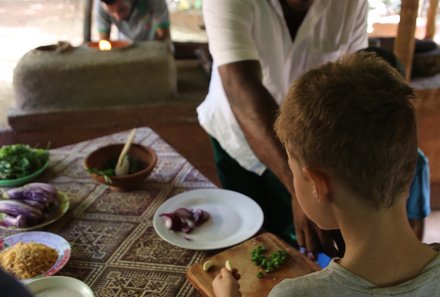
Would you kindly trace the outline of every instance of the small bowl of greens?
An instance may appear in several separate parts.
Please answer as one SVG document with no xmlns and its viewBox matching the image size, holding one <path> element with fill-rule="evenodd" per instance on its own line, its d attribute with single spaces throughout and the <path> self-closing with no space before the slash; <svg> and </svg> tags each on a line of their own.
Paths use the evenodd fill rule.
<svg viewBox="0 0 440 297">
<path fill-rule="evenodd" d="M 10 145 L 5 145 L 0 148 L 0 186 L 9 187 L 21 186 L 37 178 L 48 167 L 49 161 L 49 152 L 47 149 L 33 148 L 27 145 L 21 144 L 14 144 Z"/>
<path fill-rule="evenodd" d="M 151 148 L 136 144 L 132 144 L 127 154 L 129 163 L 129 171 L 127 175 L 117 176 L 115 173 L 115 169 L 119 154 L 121 153 L 124 143 L 113 144 L 99 148 L 88 155 L 84 161 L 84 167 L 90 174 L 91 178 L 100 183 L 110 186 L 112 190 L 119 191 L 125 191 L 134 189 L 140 185 L 151 172 L 156 164 L 157 160 L 157 155 Z"/>
</svg>

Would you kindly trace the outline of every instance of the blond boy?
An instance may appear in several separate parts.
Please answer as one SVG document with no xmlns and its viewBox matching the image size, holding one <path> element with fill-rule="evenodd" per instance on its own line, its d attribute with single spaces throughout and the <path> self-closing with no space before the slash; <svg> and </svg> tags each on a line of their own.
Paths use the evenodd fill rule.
<svg viewBox="0 0 440 297">
<path fill-rule="evenodd" d="M 308 217 L 324 230 L 340 229 L 346 244 L 346 250 L 343 258 L 333 260 L 328 267 L 321 271 L 298 278 L 284 280 L 271 290 L 270 297 L 303 296 L 440 296 L 440 257 L 438 253 L 418 240 L 410 226 L 405 209 L 410 183 L 413 177 L 417 158 L 417 136 L 415 115 L 412 103 L 414 93 L 398 73 L 384 61 L 370 54 L 353 54 L 308 72 L 295 82 L 282 106 L 275 127 L 278 136 L 284 144 L 289 157 L 289 165 L 294 177 L 293 181 L 298 201 Z M 213 280 L 213 287 L 217 297 L 240 296 L 239 287 L 230 273 L 224 270 Z"/>
</svg>

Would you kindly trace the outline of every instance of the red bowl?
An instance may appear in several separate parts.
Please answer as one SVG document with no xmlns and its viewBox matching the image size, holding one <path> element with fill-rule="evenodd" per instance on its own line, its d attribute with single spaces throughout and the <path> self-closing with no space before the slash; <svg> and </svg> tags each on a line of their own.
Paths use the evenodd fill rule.
<svg viewBox="0 0 440 297">
<path fill-rule="evenodd" d="M 139 186 L 152 171 L 157 161 L 157 155 L 151 148 L 136 144 L 132 144 L 127 154 L 127 155 L 143 164 L 142 169 L 133 173 L 121 176 L 110 176 L 110 181 L 106 180 L 103 175 L 98 175 L 94 173 L 90 173 L 91 177 L 98 182 L 109 186 L 116 191 L 125 191 L 134 189 Z M 95 169 L 102 170 L 106 169 L 110 160 L 116 160 L 122 150 L 124 143 L 112 144 L 98 149 L 89 154 L 84 161 L 85 170 Z"/>
</svg>

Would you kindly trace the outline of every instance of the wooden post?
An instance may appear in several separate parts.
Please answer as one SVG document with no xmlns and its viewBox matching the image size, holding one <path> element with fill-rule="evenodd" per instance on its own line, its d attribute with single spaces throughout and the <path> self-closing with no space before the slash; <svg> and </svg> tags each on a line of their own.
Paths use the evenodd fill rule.
<svg viewBox="0 0 440 297">
<path fill-rule="evenodd" d="M 435 37 L 436 23 L 435 21 L 437 9 L 438 8 L 439 0 L 430 0 L 430 3 L 429 8 L 427 14 L 427 21 L 426 26 L 425 39 L 427 39 L 431 40 Z"/>
<path fill-rule="evenodd" d="M 84 0 L 84 10 L 83 29 L 83 42 L 85 43 L 91 41 L 91 30 L 92 16 L 92 12 L 93 4 L 94 0 Z M 95 0 L 98 1 L 100 0 Z"/>
<path fill-rule="evenodd" d="M 418 0 L 402 0 L 401 3 L 400 22 L 399 22 L 397 34 L 394 46 L 394 53 L 405 68 L 406 75 L 406 79 L 410 82 L 411 73 L 411 69 L 414 52 L 415 42 L 415 36 L 416 24 L 418 9 Z"/>
</svg>

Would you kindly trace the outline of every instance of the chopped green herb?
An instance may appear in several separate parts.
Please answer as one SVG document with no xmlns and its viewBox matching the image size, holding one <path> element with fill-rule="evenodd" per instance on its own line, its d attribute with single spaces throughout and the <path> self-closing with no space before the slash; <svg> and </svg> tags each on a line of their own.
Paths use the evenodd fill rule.
<svg viewBox="0 0 440 297">
<path fill-rule="evenodd" d="M 262 278 L 265 274 L 273 271 L 280 267 L 287 257 L 288 253 L 283 250 L 279 250 L 272 253 L 268 259 L 264 254 L 266 250 L 264 245 L 261 244 L 251 251 L 252 260 L 255 264 L 263 269 L 263 271 L 259 271 L 257 275 L 258 278 Z"/>
</svg>

